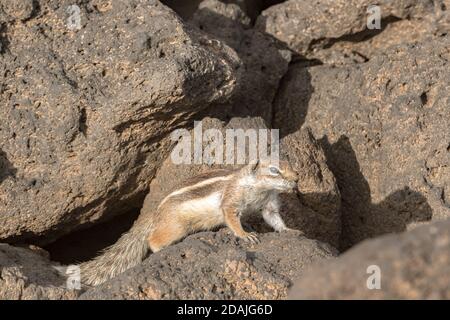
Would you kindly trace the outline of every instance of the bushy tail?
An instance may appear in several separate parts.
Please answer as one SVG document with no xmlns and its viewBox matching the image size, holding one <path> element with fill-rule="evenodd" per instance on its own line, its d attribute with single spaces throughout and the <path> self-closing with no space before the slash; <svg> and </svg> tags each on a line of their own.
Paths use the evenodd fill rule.
<svg viewBox="0 0 450 320">
<path fill-rule="evenodd" d="M 148 250 L 147 238 L 151 228 L 135 224 L 127 233 L 123 234 L 117 242 L 108 248 L 99 256 L 90 261 L 83 263 L 79 265 L 80 269 L 81 283 L 92 286 L 96 286 L 137 265 L 144 259 L 147 254 Z"/>
</svg>

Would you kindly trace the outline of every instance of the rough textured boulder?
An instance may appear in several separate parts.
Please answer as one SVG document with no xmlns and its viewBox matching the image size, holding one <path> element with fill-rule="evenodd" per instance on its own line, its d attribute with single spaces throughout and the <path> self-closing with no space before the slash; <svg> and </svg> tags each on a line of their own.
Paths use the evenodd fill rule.
<svg viewBox="0 0 450 320">
<path fill-rule="evenodd" d="M 0 300 L 34 299 L 75 299 L 78 295 L 78 291 L 66 289 L 66 282 L 51 265 L 49 261 L 43 253 L 36 252 L 23 248 L 18 248 L 10 246 L 6 244 L 0 244 Z"/>
<path fill-rule="evenodd" d="M 333 249 L 314 240 L 309 240 L 295 232 L 273 233 L 264 234 L 261 238 L 262 242 L 256 245 L 248 245 L 242 241 L 236 239 L 228 230 L 222 229 L 218 232 L 203 232 L 190 236 L 180 243 L 169 247 L 155 254 L 150 255 L 142 264 L 99 286 L 89 290 L 79 298 L 84 299 L 277 299 L 286 298 L 288 287 L 292 284 L 292 280 L 300 275 L 304 267 L 312 263 L 333 257 L 336 253 Z"/>
<path fill-rule="evenodd" d="M 339 247 L 341 231 L 341 198 L 335 177 L 329 168 L 327 164 L 325 153 L 319 142 L 313 136 L 309 128 L 304 128 L 286 136 L 281 141 L 281 155 L 289 160 L 294 169 L 299 174 L 299 180 L 298 184 L 299 196 L 287 194 L 282 196 L 283 205 L 282 212 L 287 224 L 292 226 L 296 229 L 302 230 L 308 238 L 316 239 L 330 244 L 337 248 Z"/>
<path fill-rule="evenodd" d="M 351 249 L 335 260 L 313 266 L 303 274 L 290 291 L 289 295 L 290 299 L 450 299 L 450 219 L 417 228 L 411 231 L 397 235 L 389 235 L 372 240 L 368 240 Z M 380 289 L 368 289 L 367 282 L 369 277 L 376 274 L 373 267 L 367 271 L 369 266 L 378 266 L 381 276 Z M 376 281 L 371 278 L 368 286 L 372 288 Z"/>
<path fill-rule="evenodd" d="M 316 1 L 290 0 L 263 11 L 257 22 L 257 28 L 266 32 L 289 45 L 293 50 L 310 59 L 315 59 L 328 64 L 341 64 L 365 62 L 378 53 L 395 44 L 423 41 L 427 38 L 446 33 L 450 30 L 450 14 L 447 9 L 450 5 L 450 0 L 439 0 L 435 1 L 421 0 L 394 1 L 386 0 L 374 2 L 370 0 L 324 0 Z M 380 7 L 381 29 L 368 29 L 367 24 L 371 14 L 367 9 L 375 3 Z"/>
<path fill-rule="evenodd" d="M 0 239 L 9 242 L 31 240 L 43 243 L 84 224 L 140 206 L 156 169 L 169 150 L 166 136 L 174 129 L 191 123 L 192 116 L 201 109 L 230 97 L 237 85 L 240 61 L 232 49 L 184 25 L 172 10 L 153 0 L 113 1 L 96 0 L 71 7 L 73 1 L 33 1 L 33 10 L 16 4 L 29 3 L 18 1 L 2 1 L 0 15 L 4 24 L 0 35 L 2 47 L 0 58 L 1 85 L 0 90 L 0 196 Z"/>
<path fill-rule="evenodd" d="M 267 34 L 251 28 L 250 20 L 237 4 L 225 4 L 217 0 L 204 0 L 200 4 L 198 9 L 193 16 L 190 23 L 201 30 L 219 39 L 231 47 L 236 51 L 243 63 L 242 72 L 242 84 L 237 90 L 230 101 L 219 106 L 215 105 L 205 110 L 204 115 L 213 115 L 223 120 L 228 120 L 234 117 L 260 117 L 264 119 L 266 126 L 271 127 L 272 119 L 272 103 L 277 91 L 280 81 L 287 71 L 292 54 L 286 46 Z"/>
<path fill-rule="evenodd" d="M 409 225 L 429 220 L 450 217 L 450 140 L 450 115 L 449 111 L 450 91 L 450 37 L 446 36 L 420 44 L 399 46 L 362 64 L 342 67 L 317 66 L 306 68 L 300 64 L 292 66 L 275 101 L 275 127 L 280 126 L 284 135 L 294 132 L 303 125 L 311 127 L 315 137 L 319 138 L 326 151 L 327 162 L 337 179 L 342 198 L 342 247 L 347 248 L 363 239 L 390 232 L 404 231 Z"/>
<path fill-rule="evenodd" d="M 4 12 L 11 19 L 25 20 L 31 17 L 36 7 L 32 0 L 15 0 L 7 1 L 3 0 L 0 4 Z M 1 18 L 5 18 L 4 16 Z"/>
<path fill-rule="evenodd" d="M 280 143 L 280 156 L 284 159 L 288 159 L 299 176 L 298 190 L 300 195 L 282 194 L 282 203 L 281 214 L 288 227 L 302 231 L 308 238 L 317 239 L 335 247 L 339 247 L 339 240 L 341 223 L 340 218 L 340 195 L 334 176 L 327 166 L 324 151 L 307 128 L 284 138 Z M 169 156 L 162 164 L 150 186 L 150 191 L 145 200 L 139 219 L 145 220 L 147 215 L 154 214 L 155 209 L 166 196 L 178 188 L 181 182 L 213 169 L 228 168 L 235 168 L 240 166 L 219 165 L 175 164 Z M 205 118 L 202 123 L 204 131 L 212 128 L 220 130 L 225 138 L 227 129 L 265 129 L 262 119 L 243 118 L 234 118 L 226 125 L 218 119 Z M 259 232 L 266 232 L 273 231 L 263 220 L 260 214 L 256 213 L 243 219 L 244 225 Z M 204 141 L 203 150 L 207 148 L 211 141 Z"/>
<path fill-rule="evenodd" d="M 151 299 L 285 299 L 293 283 L 299 278 L 290 298 L 449 298 L 450 224 L 450 0 L 383 0 L 376 2 L 365 0 L 182 0 L 0 0 L 0 242 L 44 244 L 54 259 L 68 264 L 89 259 L 99 250 L 112 243 L 136 220 L 145 220 L 180 182 L 215 168 L 232 167 L 227 165 L 191 164 L 175 164 L 170 156 L 172 148 L 180 145 L 169 136 L 176 129 L 184 128 L 192 137 L 194 120 L 202 120 L 203 130 L 219 129 L 225 139 L 227 129 L 280 129 L 281 158 L 288 159 L 300 177 L 297 194 L 283 194 L 281 213 L 288 227 L 302 231 L 274 233 L 257 212 L 243 220 L 244 228 L 261 234 L 259 244 L 246 244 L 225 228 L 190 235 L 178 243 L 148 257 L 141 264 L 95 288 L 72 292 L 50 262 L 48 253 L 32 245 L 27 249 L 0 243 L 0 299 L 78 299 Z M 368 29 L 369 6 L 376 3 L 381 10 L 381 29 Z M 381 290 L 368 290 L 369 269 L 380 267 Z M 214 138 L 205 136 L 202 150 L 211 149 Z M 345 253 L 334 260 L 339 250 Z"/>
</svg>

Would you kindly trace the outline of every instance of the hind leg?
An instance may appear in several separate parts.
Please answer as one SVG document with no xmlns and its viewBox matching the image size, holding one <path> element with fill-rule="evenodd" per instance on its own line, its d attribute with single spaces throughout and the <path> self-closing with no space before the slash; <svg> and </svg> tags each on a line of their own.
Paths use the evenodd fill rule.
<svg viewBox="0 0 450 320">
<path fill-rule="evenodd" d="M 166 247 L 180 240 L 186 236 L 186 232 L 184 228 L 179 224 L 175 222 L 168 224 L 162 224 L 157 227 L 148 237 L 148 243 L 150 248 L 153 252 L 157 252 Z"/>
</svg>

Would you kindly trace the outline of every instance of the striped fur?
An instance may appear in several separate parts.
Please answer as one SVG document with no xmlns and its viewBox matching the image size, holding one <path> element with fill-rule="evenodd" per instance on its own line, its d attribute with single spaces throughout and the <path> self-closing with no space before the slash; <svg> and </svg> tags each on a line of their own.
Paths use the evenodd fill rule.
<svg viewBox="0 0 450 320">
<path fill-rule="evenodd" d="M 141 225 L 136 224 L 126 233 L 122 235 L 116 243 L 104 250 L 102 254 L 92 260 L 79 265 L 80 269 L 81 282 L 86 285 L 95 286 L 100 284 L 111 278 L 112 278 L 137 265 L 145 258 L 148 252 L 148 245 L 146 239 L 151 230 L 152 225 L 139 224 Z"/>
<path fill-rule="evenodd" d="M 232 230 L 237 237 L 253 242 L 259 241 L 255 234 L 244 231 L 240 222 L 241 215 L 251 211 L 255 212 L 261 210 L 264 220 L 277 231 L 288 230 L 278 212 L 279 206 L 278 193 L 292 190 L 296 187 L 297 175 L 287 162 L 281 161 L 276 174 L 270 172 L 270 164 L 261 163 L 251 164 L 238 170 L 218 170 L 195 177 L 164 198 L 154 212 L 141 215 L 130 230 L 126 233 L 113 245 L 105 250 L 102 255 L 80 265 L 82 283 L 95 286 L 139 264 L 146 256 L 149 250 L 156 252 L 184 238 L 189 234 L 202 230 L 209 230 L 225 224 Z"/>
</svg>

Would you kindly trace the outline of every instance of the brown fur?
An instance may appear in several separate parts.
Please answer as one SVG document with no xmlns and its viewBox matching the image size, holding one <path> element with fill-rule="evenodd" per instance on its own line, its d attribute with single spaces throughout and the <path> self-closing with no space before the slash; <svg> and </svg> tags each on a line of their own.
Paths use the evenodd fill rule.
<svg viewBox="0 0 450 320">
<path fill-rule="evenodd" d="M 266 190 L 261 189 L 261 201 L 266 196 L 265 193 L 271 191 L 270 183 L 273 181 L 283 179 L 290 182 L 296 182 L 298 178 L 297 174 L 293 170 L 288 162 L 284 161 L 280 161 L 279 167 L 281 175 L 276 177 L 268 175 L 267 171 L 268 164 L 257 163 L 246 166 L 239 170 L 219 170 L 203 174 L 192 179 L 185 185 L 190 186 L 200 182 L 219 177 L 228 177 L 231 179 L 224 181 L 216 181 L 210 184 L 187 190 L 181 194 L 175 195 L 170 197 L 159 207 L 152 220 L 154 227 L 148 238 L 149 247 L 155 252 L 160 250 L 183 238 L 189 234 L 203 230 L 211 230 L 225 223 L 234 233 L 237 237 L 245 239 L 254 240 L 255 236 L 245 231 L 242 227 L 240 220 L 243 209 L 240 204 L 246 201 L 244 189 L 249 188 L 246 186 L 241 186 L 237 183 L 240 179 L 249 175 L 253 175 L 256 181 L 266 181 L 268 185 Z M 195 199 L 200 199 L 215 192 L 220 192 L 222 195 L 221 205 L 222 213 L 222 217 L 218 217 L 213 214 L 203 214 L 197 211 L 179 211 L 179 205 L 184 202 Z"/>
<path fill-rule="evenodd" d="M 278 213 L 278 203 L 277 192 L 292 191 L 296 186 L 297 176 L 290 166 L 288 162 L 280 161 L 279 172 L 271 173 L 269 169 L 271 165 L 267 163 L 253 163 L 238 170 L 216 170 L 196 177 L 186 182 L 164 199 L 153 213 L 140 216 L 131 229 L 101 255 L 90 261 L 81 264 L 81 282 L 90 285 L 97 285 L 119 274 L 141 262 L 146 257 L 149 247 L 154 253 L 184 238 L 189 234 L 202 230 L 210 230 L 224 224 L 230 228 L 236 236 L 251 242 L 258 242 L 257 234 L 246 232 L 242 227 L 240 219 L 243 214 L 252 211 L 261 211 L 266 222 L 270 224 L 277 231 L 288 230 Z"/>
</svg>

